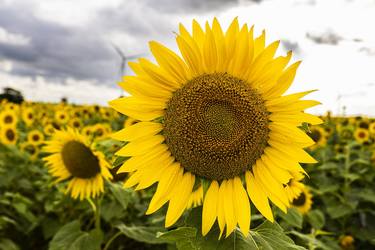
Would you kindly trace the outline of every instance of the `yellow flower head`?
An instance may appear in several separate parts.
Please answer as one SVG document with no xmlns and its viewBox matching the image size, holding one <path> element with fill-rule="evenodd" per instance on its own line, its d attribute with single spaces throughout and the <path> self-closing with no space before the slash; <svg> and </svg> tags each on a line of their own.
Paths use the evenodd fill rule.
<svg viewBox="0 0 375 250">
<path fill-rule="evenodd" d="M 43 143 L 44 141 L 44 134 L 38 130 L 33 130 L 29 132 L 27 137 L 27 141 L 31 144 L 35 145 L 39 145 Z"/>
<path fill-rule="evenodd" d="M 15 127 L 17 124 L 18 118 L 15 112 L 16 111 L 10 110 L 5 110 L 0 113 L 0 127 L 3 126 L 11 126 Z"/>
<path fill-rule="evenodd" d="M 244 234 L 248 235 L 250 224 L 250 200 L 267 219 L 274 221 L 269 200 L 285 212 L 290 205 L 287 194 L 283 186 L 293 178 L 291 172 L 304 172 L 299 163 L 313 163 L 317 162 L 302 149 L 311 146 L 315 142 L 298 127 L 305 122 L 315 125 L 323 122 L 319 118 L 302 111 L 320 103 L 310 100 L 299 100 L 312 91 L 283 95 L 291 86 L 300 62 L 290 64 L 291 52 L 284 56 L 274 57 L 280 41 L 266 44 L 265 32 L 256 38 L 253 27 L 249 28 L 246 24 L 240 27 L 236 17 L 228 28 L 225 32 L 215 17 L 211 26 L 207 21 L 204 29 L 194 20 L 191 35 L 181 24 L 176 41 L 182 57 L 166 47 L 155 41 L 150 42 L 150 49 L 156 60 L 157 65 L 144 58 L 129 64 L 136 76 L 125 76 L 120 86 L 132 96 L 111 100 L 110 105 L 119 112 L 140 121 L 114 134 L 112 138 L 129 142 L 116 153 L 120 156 L 129 157 L 118 172 L 133 172 L 125 183 L 125 187 L 147 188 L 157 182 L 158 186 L 146 213 L 152 214 L 168 202 L 165 226 L 170 227 L 176 222 L 187 208 L 194 187 L 204 181 L 210 184 L 203 197 L 202 232 L 206 236 L 217 219 L 221 234 L 226 230 L 226 237 L 238 226 Z"/>
<path fill-rule="evenodd" d="M 362 144 L 368 141 L 369 139 L 369 131 L 367 129 L 361 128 L 357 128 L 354 133 L 354 137 L 357 142 L 361 144 Z"/>
<path fill-rule="evenodd" d="M 81 199 L 97 196 L 104 191 L 104 179 L 112 179 L 109 169 L 110 165 L 105 159 L 104 155 L 100 152 L 95 151 L 91 146 L 88 139 L 72 129 L 69 128 L 65 131 L 56 131 L 51 140 L 46 142 L 47 145 L 44 147 L 44 151 L 51 154 L 44 158 L 51 175 L 57 178 L 57 182 L 67 180 L 69 181 L 66 192 L 70 194 L 72 198 L 77 199 L 77 198 Z"/>
<path fill-rule="evenodd" d="M 300 213 L 305 214 L 309 211 L 310 211 L 312 204 L 312 196 L 309 190 L 305 185 L 300 194 L 300 195 L 295 198 L 292 202 L 292 206 L 298 209 Z"/>
<path fill-rule="evenodd" d="M 2 126 L 0 130 L 0 141 L 2 144 L 9 145 L 15 145 L 18 139 L 18 135 L 17 130 L 14 126 Z"/>
</svg>

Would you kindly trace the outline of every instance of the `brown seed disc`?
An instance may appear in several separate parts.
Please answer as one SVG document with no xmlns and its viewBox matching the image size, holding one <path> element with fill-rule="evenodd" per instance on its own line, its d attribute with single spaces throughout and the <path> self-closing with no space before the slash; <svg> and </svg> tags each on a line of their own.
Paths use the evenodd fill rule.
<svg viewBox="0 0 375 250">
<path fill-rule="evenodd" d="M 164 123 L 164 134 L 166 138 L 166 142 L 175 158 L 187 170 L 203 178 L 218 180 L 228 179 L 242 174 L 251 167 L 262 154 L 267 144 L 268 134 L 268 114 L 263 100 L 256 90 L 252 89 L 247 82 L 226 73 L 214 73 L 200 76 L 191 80 L 173 94 L 167 105 Z"/>
<path fill-rule="evenodd" d="M 63 161 L 65 166 L 71 174 L 75 177 L 79 178 L 88 179 L 93 177 L 100 173 L 100 167 L 98 158 L 94 155 L 90 148 L 80 142 L 76 141 L 69 141 L 64 145 L 61 153 Z"/>
</svg>

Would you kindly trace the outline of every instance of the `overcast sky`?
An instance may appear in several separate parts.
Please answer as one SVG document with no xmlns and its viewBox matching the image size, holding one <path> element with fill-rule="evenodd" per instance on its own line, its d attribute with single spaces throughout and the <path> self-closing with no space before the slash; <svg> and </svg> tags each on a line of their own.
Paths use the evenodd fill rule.
<svg viewBox="0 0 375 250">
<path fill-rule="evenodd" d="M 66 96 L 69 101 L 77 103 L 94 103 L 105 104 L 110 100 L 116 98 L 121 92 L 116 82 L 120 79 L 120 58 L 113 48 L 112 44 L 116 45 L 127 55 L 151 56 L 146 43 L 150 40 L 157 40 L 175 49 L 174 34 L 180 21 L 190 28 L 191 19 L 196 18 L 201 24 L 217 16 L 225 28 L 234 17 L 238 16 L 241 23 L 255 24 L 256 32 L 266 29 L 268 43 L 277 39 L 282 39 L 281 54 L 292 48 L 295 52 L 294 60 L 303 60 L 295 82 L 290 92 L 312 89 L 320 90 L 310 96 L 324 103 L 312 112 L 321 113 L 328 109 L 336 113 L 340 112 L 345 105 L 347 114 L 360 114 L 375 115 L 375 30 L 373 26 L 375 22 L 375 0 L 242 0 L 190 0 L 105 0 L 101 1 L 75 0 L 0 0 L 0 88 L 8 86 L 21 90 L 25 97 L 30 100 L 55 102 Z"/>
</svg>

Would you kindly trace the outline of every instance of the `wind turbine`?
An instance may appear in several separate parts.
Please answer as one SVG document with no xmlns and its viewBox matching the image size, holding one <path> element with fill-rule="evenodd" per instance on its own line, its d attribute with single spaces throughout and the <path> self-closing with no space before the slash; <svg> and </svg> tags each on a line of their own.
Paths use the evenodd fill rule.
<svg viewBox="0 0 375 250">
<path fill-rule="evenodd" d="M 143 55 L 141 54 L 136 54 L 128 56 L 126 55 L 125 54 L 119 47 L 112 43 L 112 45 L 114 49 L 120 57 L 121 58 L 120 71 L 119 70 L 120 77 L 123 77 L 125 75 L 126 71 L 126 63 L 130 60 L 136 59 L 137 58 Z"/>
</svg>

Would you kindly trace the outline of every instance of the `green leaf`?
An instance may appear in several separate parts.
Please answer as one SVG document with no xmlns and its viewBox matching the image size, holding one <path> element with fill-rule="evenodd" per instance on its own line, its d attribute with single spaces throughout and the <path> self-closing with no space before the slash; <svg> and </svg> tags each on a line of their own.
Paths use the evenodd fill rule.
<svg viewBox="0 0 375 250">
<path fill-rule="evenodd" d="M 364 201 L 371 202 L 375 204 L 375 192 L 369 189 L 364 189 L 358 192 L 360 193 L 357 193 L 357 196 L 364 200 Z"/>
<path fill-rule="evenodd" d="M 14 242 L 9 239 L 2 238 L 1 240 L 0 238 L 0 250 L 18 250 L 20 249 Z"/>
<path fill-rule="evenodd" d="M 122 185 L 115 183 L 110 183 L 110 185 L 109 186 L 112 193 L 120 204 L 124 210 L 126 210 L 128 205 L 133 198 L 134 196 L 134 191 L 131 189 L 124 188 Z"/>
<path fill-rule="evenodd" d="M 198 246 L 196 239 L 197 229 L 192 227 L 179 227 L 177 229 L 162 233 L 158 233 L 158 238 L 165 241 L 170 243 L 172 242 L 176 243 L 177 249 L 180 250 L 201 249 Z"/>
<path fill-rule="evenodd" d="M 228 238 L 217 239 L 220 231 L 216 223 L 208 234 L 209 235 L 203 237 L 197 229 L 193 227 L 181 227 L 168 232 L 159 234 L 159 238 L 167 240 L 171 242 L 175 242 L 178 250 L 204 249 L 205 250 L 250 250 L 254 249 L 277 250 L 288 250 L 292 249 L 301 250 L 305 248 L 295 245 L 293 241 L 289 237 L 285 235 L 282 228 L 277 224 L 266 221 L 262 224 L 250 232 L 246 238 L 237 228 Z"/>
<path fill-rule="evenodd" d="M 325 217 L 323 213 L 319 210 L 315 209 L 316 210 L 312 210 L 307 213 L 307 218 L 308 222 L 312 225 L 312 227 L 316 229 L 322 229 L 325 223 Z"/>
<path fill-rule="evenodd" d="M 302 240 L 308 245 L 312 247 L 309 249 L 316 249 L 316 248 L 324 250 L 333 250 L 333 248 L 332 247 L 317 239 L 314 236 L 310 235 L 306 235 L 302 233 L 295 231 L 291 231 L 290 233 L 296 236 Z"/>
<path fill-rule="evenodd" d="M 336 219 L 344 216 L 349 214 L 353 212 L 352 207 L 346 204 L 336 204 L 338 205 L 330 206 L 327 208 L 327 212 L 330 216 L 332 219 Z"/>
<path fill-rule="evenodd" d="M 94 250 L 100 249 L 102 238 L 99 232 L 95 232 L 95 230 L 91 231 L 90 233 L 84 232 L 80 230 L 80 225 L 79 221 L 73 221 L 63 226 L 55 235 L 51 241 L 49 246 L 49 250 L 62 250 L 60 249 L 69 250 L 83 250 L 87 249 Z"/>
<path fill-rule="evenodd" d="M 278 215 L 290 225 L 298 228 L 302 228 L 303 218 L 302 214 L 298 212 L 298 210 L 294 208 L 289 208 L 287 214 L 283 213 L 280 209 L 280 212 L 278 209 Z"/>
<path fill-rule="evenodd" d="M 121 224 L 116 225 L 116 229 L 117 228 L 125 235 L 129 238 L 133 239 L 140 242 L 144 242 L 150 244 L 161 244 L 169 242 L 170 241 L 157 237 L 157 234 L 160 232 L 165 231 L 165 229 L 160 227 L 156 227 L 134 226 L 126 226 L 126 225 L 121 223 Z"/>
<path fill-rule="evenodd" d="M 286 235 L 281 227 L 277 223 L 273 223 L 266 221 L 263 223 L 252 231 L 251 230 L 251 235 L 257 244 L 257 248 L 253 249 L 268 249 L 270 250 L 275 249 L 279 250 L 296 249 L 301 250 L 306 248 L 304 248 L 295 244 L 292 239 L 291 239 Z"/>
</svg>

